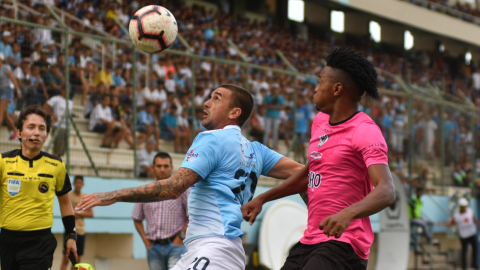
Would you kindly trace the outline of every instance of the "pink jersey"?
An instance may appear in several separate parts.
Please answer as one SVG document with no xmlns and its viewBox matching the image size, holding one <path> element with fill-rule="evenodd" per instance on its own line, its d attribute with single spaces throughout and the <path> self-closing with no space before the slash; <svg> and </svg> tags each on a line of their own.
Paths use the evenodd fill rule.
<svg viewBox="0 0 480 270">
<path fill-rule="evenodd" d="M 309 149 L 308 220 L 308 226 L 300 243 L 310 245 L 331 240 L 335 240 L 351 244 L 356 254 L 363 259 L 367 259 L 374 236 L 371 226 L 369 217 L 353 220 L 340 238 L 328 237 L 319 229 L 319 225 L 324 219 L 361 200 L 374 188 L 368 173 L 368 166 L 375 164 L 384 164 L 388 166 L 387 146 L 381 131 L 371 118 L 361 111 L 343 122 L 331 125 L 329 121 L 329 115 L 319 112 L 314 119 Z"/>
</svg>

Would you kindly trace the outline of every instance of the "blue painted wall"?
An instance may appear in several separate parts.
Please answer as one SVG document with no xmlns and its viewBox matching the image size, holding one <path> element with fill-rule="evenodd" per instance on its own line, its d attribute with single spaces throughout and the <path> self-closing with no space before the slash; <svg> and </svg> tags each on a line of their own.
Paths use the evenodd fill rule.
<svg viewBox="0 0 480 270">
<path fill-rule="evenodd" d="M 118 203 L 110 206 L 94 208 L 94 219 L 85 219 L 86 232 L 88 233 L 133 234 L 133 250 L 134 258 L 146 258 L 146 250 L 142 240 L 135 229 L 131 214 L 134 204 L 132 203 Z M 131 180 L 119 179 L 107 179 L 92 177 L 85 177 L 85 185 L 82 191 L 88 194 L 96 192 L 105 192 L 123 188 L 139 186 L 149 183 L 150 181 Z M 436 221 L 447 221 L 449 215 L 441 209 L 448 209 L 448 198 L 445 196 L 432 195 L 421 197 L 424 204 L 423 212 L 427 218 Z M 255 243 L 257 240 L 259 228 L 264 213 L 273 202 L 269 202 L 263 207 L 263 211 L 258 217 L 256 222 L 251 226 L 246 222 L 241 223 L 241 229 L 246 233 L 247 243 Z M 55 197 L 54 208 L 54 221 L 52 229 L 53 233 L 64 233 L 58 202 Z M 379 231 L 378 215 L 376 214 L 371 217 L 372 228 L 375 233 Z M 283 199 L 294 201 L 305 207 L 304 203 L 299 195 L 295 195 Z M 260 186 L 257 188 L 256 195 L 260 194 L 271 188 Z M 445 232 L 446 228 L 442 226 L 435 226 L 435 232 Z M 471 200 L 471 206 L 477 214 L 477 204 L 475 200 Z"/>
</svg>

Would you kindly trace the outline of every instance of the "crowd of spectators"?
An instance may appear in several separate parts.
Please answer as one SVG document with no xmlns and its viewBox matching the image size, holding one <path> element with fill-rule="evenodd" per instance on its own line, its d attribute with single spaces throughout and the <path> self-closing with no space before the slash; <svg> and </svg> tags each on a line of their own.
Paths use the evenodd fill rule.
<svg viewBox="0 0 480 270">
<path fill-rule="evenodd" d="M 470 3 L 466 1 L 460 1 L 458 0 L 453 2 L 448 0 L 406 0 L 413 4 L 421 6 L 425 8 L 446 14 L 450 16 L 454 17 L 470 22 L 480 25 L 480 7 L 477 2 L 473 3 Z"/>
<path fill-rule="evenodd" d="M 163 1 L 156 3 L 169 9 L 177 19 L 179 31 L 196 53 L 200 55 L 237 60 L 280 69 L 287 69 L 286 65 L 274 51 L 280 49 L 298 71 L 306 75 L 297 78 L 268 71 L 251 69 L 247 72 L 239 66 L 197 60 L 193 70 L 189 58 L 164 53 L 148 55 L 140 54 L 134 64 L 131 47 L 71 36 L 68 54 L 61 50 L 62 36 L 48 29 L 32 29 L 9 23 L 1 23 L 0 51 L 3 55 L 2 63 L 13 71 L 20 92 L 15 101 L 0 103 L 0 114 L 8 116 L 6 123 L 11 132 L 11 138 L 15 140 L 13 110 L 34 104 L 42 104 L 58 116 L 55 110 L 66 81 L 65 67 L 69 68 L 70 99 L 79 94 L 84 110 L 82 117 L 89 119 L 89 130 L 104 135 L 100 146 L 118 148 L 122 139 L 133 148 L 132 126 L 136 126 L 139 145 L 147 142 L 149 149 L 160 149 L 160 139 L 174 142 L 174 152 L 185 152 L 192 141 L 192 128 L 197 134 L 205 129 L 201 125 L 203 104 L 213 90 L 221 84 L 232 83 L 246 86 L 256 100 L 255 110 L 248 124 L 251 138 L 278 150 L 278 140 L 284 140 L 288 148 L 295 132 L 302 143 L 309 140 L 309 130 L 316 110 L 311 98 L 317 81 L 316 77 L 324 65 L 326 56 L 337 46 L 347 45 L 362 53 L 381 70 L 378 81 L 379 87 L 399 92 L 403 89 L 393 76 L 398 76 L 415 88 L 430 88 L 455 101 L 467 98 L 480 107 L 480 71 L 476 63 L 465 63 L 464 59 L 437 52 L 409 51 L 399 55 L 366 38 L 347 44 L 334 38 L 331 33 L 311 34 L 305 39 L 290 30 L 279 28 L 267 21 L 262 23 L 229 14 L 228 5 L 221 6 L 218 12 L 208 11 L 199 6 L 187 7 L 179 1 Z M 382 95 L 379 101 L 362 100 L 359 110 L 369 114 L 381 128 L 389 145 L 391 166 L 398 174 L 402 174 L 409 151 L 408 142 L 413 139 L 415 154 L 426 159 L 437 159 L 440 154 L 439 140 L 440 118 L 439 108 L 420 101 L 414 101 L 412 131 L 408 131 L 407 99 L 403 97 Z M 149 2 L 145 0 L 126 1 L 88 0 L 83 1 L 65 0 L 50 0 L 51 4 L 77 17 L 82 23 L 65 18 L 65 23 L 73 30 L 90 33 L 105 32 L 118 38 L 130 39 L 111 18 L 116 18 L 127 27 L 134 12 Z M 469 156 L 474 149 L 480 150 L 480 136 L 473 136 L 469 117 L 447 109 L 445 113 L 445 138 L 447 150 L 447 164 L 459 164 L 464 171 L 471 165 Z M 44 15 L 41 16 L 25 15 L 21 19 L 51 26 L 59 25 L 39 1 L 22 1 Z M 111 55 L 115 48 L 116 59 L 107 58 L 102 67 L 102 54 L 98 49 L 103 44 L 106 55 Z M 0 16 L 14 17 L 13 11 L 0 7 Z M 227 43 L 228 38 L 238 45 L 242 57 Z M 294 88 L 299 95 L 294 113 Z M 177 41 L 172 47 L 184 50 L 182 44 Z M 137 107 L 137 118 L 133 119 L 133 105 Z M 476 135 L 480 129 L 480 122 L 473 127 Z M 195 116 L 193 127 L 189 119 L 193 112 Z M 294 114 L 296 118 L 296 127 L 292 128 Z M 138 86 L 136 90 L 132 87 L 135 79 Z M 61 155 L 64 151 L 60 148 L 55 154 Z M 136 64 L 136 77 L 131 71 Z M 192 86 L 195 93 L 193 100 L 191 94 Z M 135 91 L 136 104 L 132 104 Z"/>
</svg>

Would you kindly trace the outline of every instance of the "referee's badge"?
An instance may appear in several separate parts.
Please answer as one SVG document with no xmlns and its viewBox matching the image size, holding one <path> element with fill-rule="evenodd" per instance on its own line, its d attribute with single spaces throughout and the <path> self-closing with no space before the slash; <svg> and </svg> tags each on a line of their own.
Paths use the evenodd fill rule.
<svg viewBox="0 0 480 270">
<path fill-rule="evenodd" d="M 44 182 L 41 182 L 38 187 L 38 189 L 40 193 L 44 193 L 48 192 L 49 188 L 49 187 L 48 183 Z"/>
<path fill-rule="evenodd" d="M 21 180 L 15 179 L 8 179 L 8 183 L 7 187 L 8 193 L 12 196 L 14 196 L 18 194 L 20 190 L 21 186 Z"/>
</svg>

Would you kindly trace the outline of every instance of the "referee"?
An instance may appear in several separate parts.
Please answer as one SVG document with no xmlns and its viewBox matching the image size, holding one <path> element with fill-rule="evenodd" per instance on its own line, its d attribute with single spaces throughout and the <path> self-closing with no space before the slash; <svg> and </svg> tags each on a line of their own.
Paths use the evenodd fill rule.
<svg viewBox="0 0 480 270">
<path fill-rule="evenodd" d="M 72 189 L 70 181 L 63 162 L 60 158 L 41 151 L 50 131 L 52 124 L 52 118 L 39 104 L 25 108 L 20 114 L 17 126 L 17 134 L 21 144 L 21 149 L 17 149 L 1 154 L 0 161 L 0 229 L 0 247 L 1 269 L 17 270 L 16 269 L 46 270 L 52 268 L 53 254 L 57 245 L 56 239 L 51 232 L 53 220 L 53 206 L 54 196 L 57 195 L 62 216 L 62 220 L 67 234 L 66 241 L 66 257 L 72 252 L 77 258 L 75 223 L 74 213 L 68 192 Z"/>
</svg>

